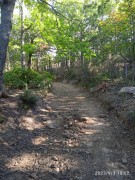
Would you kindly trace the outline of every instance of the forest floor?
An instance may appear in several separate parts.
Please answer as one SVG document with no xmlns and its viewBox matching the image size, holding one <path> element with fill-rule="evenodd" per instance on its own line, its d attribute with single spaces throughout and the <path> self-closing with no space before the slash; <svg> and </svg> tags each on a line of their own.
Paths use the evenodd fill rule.
<svg viewBox="0 0 135 180">
<path fill-rule="evenodd" d="M 17 104 L 19 95 L 21 91 L 13 94 L 8 99 L 0 99 L 0 112 L 5 118 L 5 122 L 0 125 L 0 180 L 129 180 L 135 180 L 135 142 L 132 134 L 128 129 L 124 127 L 114 114 L 109 111 L 106 111 L 102 105 L 94 98 L 89 96 L 88 94 L 77 87 L 70 84 L 62 83 L 54 83 L 52 93 L 48 93 L 47 98 L 40 98 L 38 102 L 37 107 L 31 110 L 26 110 L 19 108 Z"/>
<path fill-rule="evenodd" d="M 130 87 L 133 85 L 127 85 L 124 83 L 117 82 L 115 83 L 108 83 L 105 92 L 104 90 L 103 92 L 101 87 L 100 91 L 95 91 L 93 95 L 92 93 L 92 97 L 94 95 L 110 113 L 114 112 L 116 119 L 118 116 L 120 122 L 123 123 L 131 129 L 133 129 L 133 127 L 135 132 L 135 97 L 133 94 L 126 93 L 120 94 L 119 95 L 119 91 L 123 88 L 121 87 Z M 102 88 L 102 83 L 101 86 Z"/>
</svg>

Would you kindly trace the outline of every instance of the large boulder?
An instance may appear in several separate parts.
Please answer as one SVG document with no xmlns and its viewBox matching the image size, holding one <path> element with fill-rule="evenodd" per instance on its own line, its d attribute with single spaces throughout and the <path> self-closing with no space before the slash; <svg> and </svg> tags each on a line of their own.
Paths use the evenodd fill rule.
<svg viewBox="0 0 135 180">
<path fill-rule="evenodd" d="M 134 94 L 135 96 L 135 87 L 123 87 L 119 92 L 119 94 L 126 93 L 130 94 Z"/>
</svg>

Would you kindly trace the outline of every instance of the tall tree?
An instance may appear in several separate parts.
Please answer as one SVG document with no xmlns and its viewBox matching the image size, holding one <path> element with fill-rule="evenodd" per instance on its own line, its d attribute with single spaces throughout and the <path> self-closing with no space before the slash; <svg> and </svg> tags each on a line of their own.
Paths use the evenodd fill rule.
<svg viewBox="0 0 135 180">
<path fill-rule="evenodd" d="M 9 41 L 9 38 L 12 26 L 12 17 L 15 4 L 16 0 L 0 0 L 1 16 L 0 33 L 0 96 L 2 96 L 3 90 L 3 73 L 6 59 L 7 49 Z"/>
</svg>

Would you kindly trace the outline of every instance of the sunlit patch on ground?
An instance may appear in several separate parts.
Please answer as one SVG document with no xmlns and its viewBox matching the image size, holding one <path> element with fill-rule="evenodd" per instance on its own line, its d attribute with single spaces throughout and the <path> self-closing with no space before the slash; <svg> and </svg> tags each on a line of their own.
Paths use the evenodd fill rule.
<svg viewBox="0 0 135 180">
<path fill-rule="evenodd" d="M 37 122 L 33 117 L 24 117 L 24 116 L 20 118 L 20 127 L 28 130 L 32 130 L 31 131 L 35 129 L 39 129 L 43 127 L 43 124 L 41 122 Z"/>
<path fill-rule="evenodd" d="M 43 112 L 47 112 L 49 111 L 45 109 L 41 109 L 40 107 L 40 111 Z"/>
<path fill-rule="evenodd" d="M 68 147 L 78 147 L 79 145 L 79 143 L 75 140 L 69 139 L 69 140 L 65 142 L 65 145 Z"/>
<path fill-rule="evenodd" d="M 30 154 L 27 153 L 23 154 L 21 156 L 15 157 L 9 161 L 6 165 L 7 168 L 11 168 L 13 170 L 23 170 L 28 168 L 28 169 L 32 167 L 34 162 L 36 161 L 36 158 L 35 154 Z"/>
<path fill-rule="evenodd" d="M 81 134 L 82 133 L 86 135 L 91 135 L 95 134 L 99 132 L 98 130 L 90 130 L 92 129 L 88 130 L 83 130 L 85 129 L 81 130 Z"/>
<path fill-rule="evenodd" d="M 75 97 L 75 99 L 82 100 L 86 99 L 86 97 L 82 96 L 77 96 L 79 97 Z"/>
<path fill-rule="evenodd" d="M 67 170 L 67 164 L 68 166 L 68 170 L 73 170 L 77 168 L 78 166 L 78 161 L 74 160 L 73 162 L 73 157 L 68 157 L 68 159 L 65 155 L 63 156 L 62 154 L 58 155 L 53 154 L 50 156 L 44 156 L 40 154 L 35 153 L 31 153 L 31 154 L 26 153 L 16 157 L 15 157 L 8 161 L 9 162 L 5 166 L 13 171 L 18 171 L 16 170 L 23 171 L 27 171 L 36 169 L 40 170 L 40 172 L 46 171 L 51 172 L 63 172 Z"/>
<path fill-rule="evenodd" d="M 94 118 L 88 117 L 86 123 L 92 125 L 104 126 L 105 124 L 101 122 L 100 123 L 98 118 Z"/>
<path fill-rule="evenodd" d="M 42 136 L 38 137 L 34 138 L 36 139 L 32 139 L 32 143 L 35 145 L 39 145 L 43 144 L 48 140 L 48 136 L 40 137 Z"/>
</svg>

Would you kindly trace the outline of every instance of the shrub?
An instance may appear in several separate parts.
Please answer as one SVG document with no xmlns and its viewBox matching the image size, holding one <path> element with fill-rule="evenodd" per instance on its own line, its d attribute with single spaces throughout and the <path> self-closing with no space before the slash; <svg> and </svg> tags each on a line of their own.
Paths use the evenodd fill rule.
<svg viewBox="0 0 135 180">
<path fill-rule="evenodd" d="M 5 86 L 6 85 L 11 88 L 15 88 L 22 89 L 27 87 L 32 88 L 41 88 L 45 86 L 48 88 L 49 86 L 52 82 L 54 78 L 49 72 L 46 72 L 42 73 L 42 74 L 30 69 L 20 68 L 15 68 L 12 70 L 4 73 Z"/>
<path fill-rule="evenodd" d="M 13 70 L 12 70 L 8 72 L 6 72 L 4 73 L 4 77 L 5 85 L 10 86 L 8 87 L 18 88 L 22 89 L 23 88 L 26 86 L 25 80 L 21 77 L 22 75 L 22 71 L 18 70 L 20 69 L 15 69 Z"/>
<path fill-rule="evenodd" d="M 29 89 L 25 90 L 24 92 L 20 97 L 20 99 L 23 104 L 22 103 L 23 107 L 27 107 L 27 108 L 31 107 L 31 108 L 35 106 L 38 100 L 37 96 L 34 94 L 32 90 L 27 90 Z"/>
</svg>

